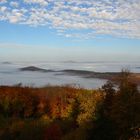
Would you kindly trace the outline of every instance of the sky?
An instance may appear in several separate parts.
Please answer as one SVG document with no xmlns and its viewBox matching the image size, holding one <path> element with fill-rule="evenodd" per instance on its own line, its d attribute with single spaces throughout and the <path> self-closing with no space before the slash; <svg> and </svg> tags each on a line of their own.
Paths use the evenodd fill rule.
<svg viewBox="0 0 140 140">
<path fill-rule="evenodd" d="M 0 0 L 0 61 L 5 61 L 67 61 L 71 60 L 76 61 L 140 61 L 140 0 Z"/>
</svg>

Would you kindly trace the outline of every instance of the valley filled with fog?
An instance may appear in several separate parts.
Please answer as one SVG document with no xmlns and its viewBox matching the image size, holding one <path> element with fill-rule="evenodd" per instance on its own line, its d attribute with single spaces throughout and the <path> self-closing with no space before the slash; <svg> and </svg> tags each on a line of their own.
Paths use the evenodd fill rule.
<svg viewBox="0 0 140 140">
<path fill-rule="evenodd" d="M 80 75 L 74 75 L 62 72 L 64 71 L 62 70 L 79 70 L 93 72 L 119 72 L 123 69 L 127 69 L 135 73 L 140 73 L 140 63 L 138 62 L 87 62 L 79 62 L 70 61 L 66 61 L 62 62 L 0 62 L 0 84 L 3 85 L 15 85 L 21 83 L 26 86 L 33 86 L 40 87 L 50 85 L 69 85 L 81 87 L 90 89 L 94 88 L 96 89 L 102 86 L 108 80 L 100 78 L 101 79 L 97 78 L 84 77 Z M 20 68 L 26 67 L 30 67 L 28 66 L 33 66 L 47 70 L 49 70 L 48 72 L 34 71 L 21 71 Z"/>
</svg>

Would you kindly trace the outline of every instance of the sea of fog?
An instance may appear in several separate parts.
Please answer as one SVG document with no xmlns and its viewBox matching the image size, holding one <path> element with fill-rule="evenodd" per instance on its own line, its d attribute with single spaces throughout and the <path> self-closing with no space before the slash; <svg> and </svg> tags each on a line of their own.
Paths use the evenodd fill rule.
<svg viewBox="0 0 140 140">
<path fill-rule="evenodd" d="M 20 71 L 19 68 L 21 68 L 29 66 L 33 66 L 45 69 L 49 69 L 57 71 L 62 70 L 70 69 L 77 70 L 85 70 L 99 72 L 119 72 L 123 69 L 128 69 L 132 72 L 140 73 L 140 62 L 91 62 L 80 62 L 67 61 L 63 62 L 0 62 L 0 85 L 14 85 L 20 83 L 27 86 L 37 86 L 37 87 L 49 85 L 74 85 L 80 87 L 91 89 L 94 88 L 99 88 L 107 81 L 102 79 L 88 78 L 80 77 L 82 76 L 70 75 L 62 74 L 58 72 L 45 72 L 47 73 L 40 72 L 24 71 Z"/>
</svg>

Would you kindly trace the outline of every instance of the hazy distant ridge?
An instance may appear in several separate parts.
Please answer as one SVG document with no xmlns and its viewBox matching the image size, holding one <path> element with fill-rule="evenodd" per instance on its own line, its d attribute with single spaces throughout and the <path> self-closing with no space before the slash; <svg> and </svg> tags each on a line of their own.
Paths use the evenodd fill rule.
<svg viewBox="0 0 140 140">
<path fill-rule="evenodd" d="M 37 67 L 33 66 L 27 66 L 29 67 L 25 67 L 18 69 L 21 71 L 29 71 L 36 72 L 34 71 L 38 72 L 36 71 L 41 72 L 53 72 L 53 70 L 49 70 Z"/>
</svg>

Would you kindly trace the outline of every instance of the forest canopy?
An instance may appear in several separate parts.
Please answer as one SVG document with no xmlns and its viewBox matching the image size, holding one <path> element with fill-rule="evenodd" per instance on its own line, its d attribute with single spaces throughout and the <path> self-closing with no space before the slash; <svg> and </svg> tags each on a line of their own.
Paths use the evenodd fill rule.
<svg viewBox="0 0 140 140">
<path fill-rule="evenodd" d="M 130 72 L 122 72 L 119 81 L 117 88 L 115 86 L 112 82 L 108 81 L 103 87 L 97 90 L 87 90 L 85 89 L 66 86 L 50 86 L 41 88 L 25 87 L 20 86 L 22 85 L 12 86 L 1 86 L 0 89 L 0 139 L 3 140 L 69 140 L 124 140 L 140 140 L 140 93 L 136 84 L 133 83 L 129 78 Z"/>
</svg>

